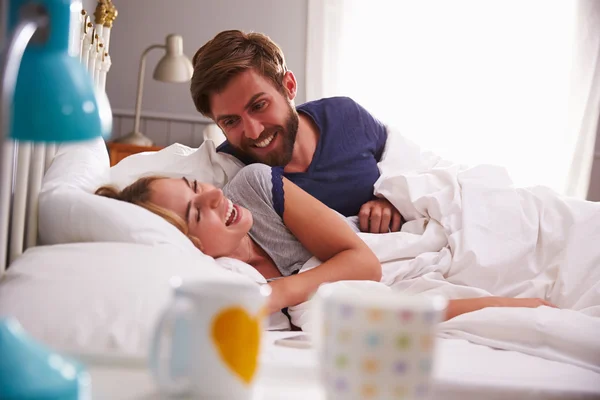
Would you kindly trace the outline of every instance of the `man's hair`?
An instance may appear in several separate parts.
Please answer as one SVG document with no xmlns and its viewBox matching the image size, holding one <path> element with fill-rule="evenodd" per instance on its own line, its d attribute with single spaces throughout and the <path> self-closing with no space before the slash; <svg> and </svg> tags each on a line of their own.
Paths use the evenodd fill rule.
<svg viewBox="0 0 600 400">
<path fill-rule="evenodd" d="M 244 71 L 253 69 L 272 82 L 277 90 L 284 94 L 283 78 L 287 70 L 284 55 L 280 47 L 264 34 L 251 32 L 247 33 L 237 30 L 228 30 L 218 34 L 201 47 L 193 57 L 194 72 L 191 81 L 191 95 L 197 110 L 205 116 L 212 118 L 210 102 L 210 95 L 223 89 L 233 77 Z"/>
</svg>

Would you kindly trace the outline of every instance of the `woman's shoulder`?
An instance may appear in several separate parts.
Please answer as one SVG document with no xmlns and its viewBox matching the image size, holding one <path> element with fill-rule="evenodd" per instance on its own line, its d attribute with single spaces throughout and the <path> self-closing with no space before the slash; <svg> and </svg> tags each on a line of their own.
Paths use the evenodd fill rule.
<svg viewBox="0 0 600 400">
<path fill-rule="evenodd" d="M 254 163 L 243 167 L 236 175 L 236 178 L 238 175 L 244 177 L 247 179 L 251 179 L 262 178 L 266 176 L 271 177 L 272 167 L 268 165 L 260 163 Z"/>
<path fill-rule="evenodd" d="M 227 195 L 248 199 L 257 197 L 271 204 L 273 203 L 273 168 L 267 165 L 266 164 L 251 164 L 242 168 L 223 188 L 224 193 Z"/>
<path fill-rule="evenodd" d="M 250 185 L 253 187 L 258 186 L 271 186 L 272 174 L 272 167 L 265 164 L 255 163 L 256 164 L 251 164 L 244 167 L 237 173 L 231 181 L 230 185 Z"/>
</svg>

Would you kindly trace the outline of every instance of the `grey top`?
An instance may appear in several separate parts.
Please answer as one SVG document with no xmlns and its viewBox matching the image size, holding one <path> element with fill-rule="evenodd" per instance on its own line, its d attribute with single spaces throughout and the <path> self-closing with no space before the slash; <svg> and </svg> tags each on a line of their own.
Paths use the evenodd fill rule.
<svg viewBox="0 0 600 400">
<path fill-rule="evenodd" d="M 304 247 L 288 229 L 283 222 L 282 218 L 275 210 L 273 190 L 283 191 L 282 176 L 279 169 L 273 168 L 264 164 L 252 164 L 245 167 L 236 174 L 233 179 L 223 187 L 223 193 L 234 203 L 248 209 L 253 215 L 253 225 L 249 232 L 250 237 L 269 255 L 283 276 L 288 276 L 297 272 L 302 266 L 307 261 L 312 257 L 311 253 Z M 281 205 L 281 215 L 283 215 L 283 205 Z"/>
</svg>

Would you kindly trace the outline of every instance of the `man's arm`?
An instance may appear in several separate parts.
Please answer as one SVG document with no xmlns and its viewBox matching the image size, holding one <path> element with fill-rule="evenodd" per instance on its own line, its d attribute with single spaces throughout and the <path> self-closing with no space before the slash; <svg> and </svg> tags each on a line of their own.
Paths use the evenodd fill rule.
<svg viewBox="0 0 600 400">
<path fill-rule="evenodd" d="M 396 232 L 400 230 L 403 219 L 399 211 L 387 200 L 382 198 L 369 201 L 362 205 L 359 214 L 359 228 L 362 232 L 377 233 L 381 233 Z M 387 139 L 388 132 L 384 124 L 377 119 L 358 103 L 354 103 L 361 121 L 364 133 L 368 136 L 374 147 L 374 156 L 376 161 L 380 162 L 384 151 Z"/>
</svg>

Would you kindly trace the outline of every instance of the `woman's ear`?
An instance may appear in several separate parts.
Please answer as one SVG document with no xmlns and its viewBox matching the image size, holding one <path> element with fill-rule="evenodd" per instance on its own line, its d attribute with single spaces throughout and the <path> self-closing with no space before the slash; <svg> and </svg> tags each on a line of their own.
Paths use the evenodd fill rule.
<svg viewBox="0 0 600 400">
<path fill-rule="evenodd" d="M 204 252 L 204 248 L 200 240 L 194 236 L 190 235 L 188 235 L 188 237 L 192 242 L 196 248 L 197 248 L 201 251 Z"/>
</svg>

